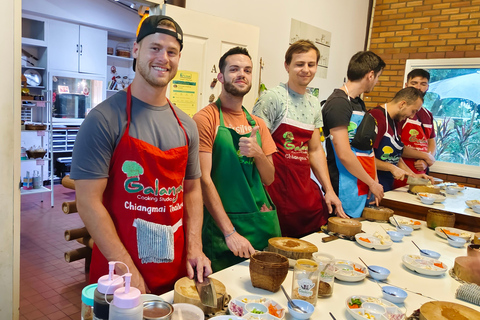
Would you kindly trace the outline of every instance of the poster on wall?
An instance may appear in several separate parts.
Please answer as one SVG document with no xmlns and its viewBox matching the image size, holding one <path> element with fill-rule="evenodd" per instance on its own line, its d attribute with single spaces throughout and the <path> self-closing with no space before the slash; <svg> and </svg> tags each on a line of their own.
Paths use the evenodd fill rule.
<svg viewBox="0 0 480 320">
<path fill-rule="evenodd" d="M 198 83 L 198 73 L 196 72 L 181 70 L 179 70 L 174 78 L 171 83 L 170 88 L 170 101 L 186 113 L 191 117 L 197 112 L 197 105 Z"/>
<path fill-rule="evenodd" d="M 300 21 L 293 19 L 291 21 L 290 41 L 289 44 L 291 44 L 298 40 L 303 39 L 307 39 L 312 41 L 320 51 L 320 57 L 316 74 L 316 77 L 327 79 L 327 75 L 329 59 L 331 40 L 331 32 L 327 31 Z"/>
</svg>

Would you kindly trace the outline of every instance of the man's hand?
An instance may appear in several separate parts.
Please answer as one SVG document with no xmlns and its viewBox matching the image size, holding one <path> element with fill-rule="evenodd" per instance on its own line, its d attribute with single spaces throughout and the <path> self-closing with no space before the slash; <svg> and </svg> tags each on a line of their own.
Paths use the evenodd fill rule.
<svg viewBox="0 0 480 320">
<path fill-rule="evenodd" d="M 369 187 L 369 193 L 370 193 L 374 195 L 375 199 L 375 203 L 377 207 L 378 206 L 384 195 L 383 186 L 376 181 L 374 181 Z M 369 194 L 368 198 L 370 198 L 370 194 Z"/>
<path fill-rule="evenodd" d="M 342 204 L 336 193 L 332 191 L 330 192 L 326 192 L 324 196 L 325 198 L 325 202 L 326 202 L 329 214 L 331 214 L 333 210 L 332 206 L 335 206 L 335 214 L 340 217 L 343 218 L 348 218 L 350 217 L 344 213 L 343 209 Z"/>
<path fill-rule="evenodd" d="M 255 250 L 248 240 L 236 232 L 235 231 L 232 235 L 228 236 L 225 240 L 228 247 L 236 257 L 237 256 L 244 258 L 250 258 L 251 255 L 255 253 Z"/>
<path fill-rule="evenodd" d="M 202 283 L 205 277 L 207 277 L 212 274 L 211 263 L 209 259 L 205 255 L 203 252 L 199 251 L 200 252 L 191 252 L 187 253 L 187 265 L 186 263 L 187 270 L 187 274 L 189 279 L 193 279 L 195 272 L 194 270 L 195 268 L 198 281 Z"/>
<path fill-rule="evenodd" d="M 133 263 L 132 265 L 130 265 L 128 270 L 132 275 L 131 282 L 131 286 L 136 288 L 139 289 L 142 294 L 148 293 L 152 293 L 151 292 L 147 286 L 142 276 Z M 127 273 L 127 269 L 125 265 L 121 263 L 116 263 L 115 266 L 115 273 L 119 275 L 123 275 L 123 274 Z"/>
<path fill-rule="evenodd" d="M 410 176 L 412 174 L 410 174 L 404 170 L 396 166 L 393 166 L 391 172 L 394 178 L 394 179 L 399 180 L 404 180 L 406 176 Z"/>
<path fill-rule="evenodd" d="M 434 182 L 434 178 L 431 176 L 424 174 L 415 174 L 414 177 L 419 178 L 425 179 L 429 180 L 432 184 L 433 186 Z"/>
<path fill-rule="evenodd" d="M 435 162 L 436 161 L 434 156 L 431 154 L 427 152 L 424 152 L 424 155 L 423 159 L 427 164 L 428 166 L 432 166 Z"/>
<path fill-rule="evenodd" d="M 425 171 L 428 167 L 428 166 L 425 160 L 420 159 L 415 161 L 414 164 L 415 169 L 419 171 Z"/>
<path fill-rule="evenodd" d="M 248 157 L 255 157 L 263 154 L 263 150 L 261 148 L 257 143 L 256 134 L 259 129 L 259 126 L 255 126 L 252 130 L 250 135 L 247 139 L 247 137 L 241 137 L 239 141 L 239 150 L 242 155 Z"/>
</svg>

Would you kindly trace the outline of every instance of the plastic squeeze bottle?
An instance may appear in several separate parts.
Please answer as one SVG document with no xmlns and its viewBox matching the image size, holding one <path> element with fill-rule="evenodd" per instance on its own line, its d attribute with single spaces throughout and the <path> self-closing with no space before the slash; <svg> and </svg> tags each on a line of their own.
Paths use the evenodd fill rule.
<svg viewBox="0 0 480 320">
<path fill-rule="evenodd" d="M 114 295 L 113 302 L 110 306 L 109 316 L 109 320 L 143 320 L 143 304 L 140 299 L 141 293 L 139 289 L 130 286 L 132 274 L 130 273 L 124 274 L 125 280 L 125 286 L 115 290 Z"/>
<path fill-rule="evenodd" d="M 109 320 L 109 311 L 110 307 L 109 302 L 113 301 L 113 293 L 119 288 L 123 287 L 123 277 L 114 274 L 115 262 L 111 261 L 109 264 L 109 274 L 103 276 L 99 278 L 97 288 L 94 293 L 94 297 L 93 320 Z"/>
</svg>

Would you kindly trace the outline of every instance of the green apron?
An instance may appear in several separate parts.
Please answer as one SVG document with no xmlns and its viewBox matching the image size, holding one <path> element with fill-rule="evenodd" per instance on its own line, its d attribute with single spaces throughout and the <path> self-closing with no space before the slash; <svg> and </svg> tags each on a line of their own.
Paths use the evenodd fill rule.
<svg viewBox="0 0 480 320">
<path fill-rule="evenodd" d="M 220 120 L 220 125 L 213 145 L 211 178 L 216 188 L 226 212 L 237 232 L 248 240 L 256 250 L 262 250 L 268 246 L 268 238 L 282 236 L 275 207 L 264 187 L 253 159 L 241 155 L 238 147 L 240 136 L 249 137 L 251 133 L 244 135 L 238 134 L 235 130 L 225 127 L 220 100 L 216 100 L 216 104 L 219 110 Z M 213 270 L 215 272 L 245 260 L 234 255 L 228 247 L 223 234 L 217 226 L 213 218 L 204 206 L 204 220 L 202 234 L 204 252 L 211 261 Z M 255 126 L 255 122 L 245 108 L 242 108 L 250 125 Z M 274 209 L 268 212 L 259 212 L 263 204 Z M 261 146 L 261 134 L 257 131 L 256 135 L 257 143 Z"/>
</svg>

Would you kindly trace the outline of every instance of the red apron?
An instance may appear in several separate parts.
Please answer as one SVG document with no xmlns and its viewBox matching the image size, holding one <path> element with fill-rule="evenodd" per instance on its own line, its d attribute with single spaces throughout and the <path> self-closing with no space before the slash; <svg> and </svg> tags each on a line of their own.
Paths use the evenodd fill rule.
<svg viewBox="0 0 480 320">
<path fill-rule="evenodd" d="M 287 118 L 288 106 L 281 124 L 271 133 L 278 151 L 272 155 L 275 168 L 275 181 L 266 189 L 277 207 L 277 214 L 279 219 L 282 236 L 299 237 L 320 230 L 321 226 L 327 223 L 328 213 L 323 194 L 319 187 L 310 177 L 310 164 L 308 150 L 308 142 L 312 136 L 314 126 L 306 124 Z"/>
<path fill-rule="evenodd" d="M 129 130 L 131 119 L 131 90 L 128 86 L 127 97 L 127 127 L 113 154 L 110 164 L 108 183 L 103 195 L 103 203 L 112 218 L 119 236 L 152 293 L 160 294 L 173 289 L 174 281 L 186 275 L 186 253 L 184 249 L 184 231 L 182 223 L 183 213 L 183 185 L 188 155 L 188 137 L 170 102 L 169 105 L 185 135 L 187 143 L 183 146 L 164 151 L 155 146 L 138 139 L 129 136 Z M 179 227 L 173 234 L 174 250 L 174 258 L 172 262 L 160 263 L 151 262 L 143 263 L 139 256 L 139 249 L 137 245 L 137 227 L 133 226 L 134 222 L 137 218 L 151 223 Z M 108 273 L 108 262 L 94 245 L 90 270 L 90 282 L 97 282 L 99 277 Z M 149 240 L 152 238 L 143 238 Z"/>
<path fill-rule="evenodd" d="M 401 140 L 405 146 L 409 146 L 419 151 L 428 152 L 428 140 L 431 135 L 433 128 L 431 124 L 422 125 L 421 121 L 415 116 L 415 119 L 407 118 L 402 128 L 401 135 Z M 406 165 L 415 173 L 419 174 L 426 173 L 426 170 L 420 171 L 415 168 L 414 163 L 417 159 L 409 158 L 402 158 Z M 394 184 L 394 188 L 398 188 L 406 185 L 406 179 L 402 180 L 395 180 Z"/>
</svg>

